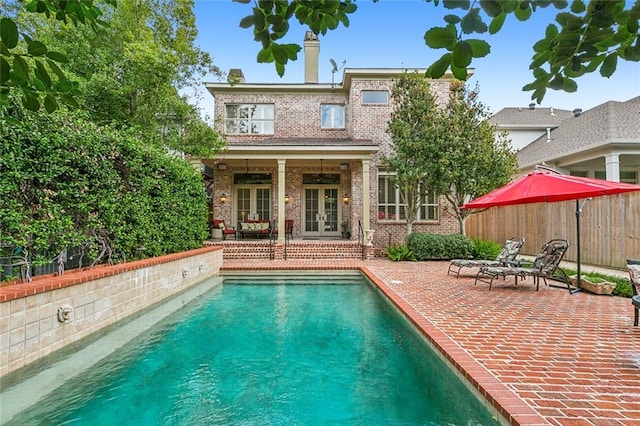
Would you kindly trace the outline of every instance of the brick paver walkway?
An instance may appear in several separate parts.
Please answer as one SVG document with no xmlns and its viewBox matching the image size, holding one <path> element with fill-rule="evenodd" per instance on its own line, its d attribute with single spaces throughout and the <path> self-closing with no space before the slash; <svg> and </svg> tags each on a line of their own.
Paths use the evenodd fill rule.
<svg viewBox="0 0 640 426">
<path fill-rule="evenodd" d="M 409 262 L 334 260 L 245 261 L 224 261 L 223 269 L 311 269 L 364 268 L 374 277 L 374 281 L 403 309 L 434 344 L 446 352 L 447 356 L 492 403 L 504 412 L 513 424 L 590 425 L 613 425 L 640 426 L 640 327 L 633 327 L 633 310 L 629 299 L 580 293 L 571 294 L 565 289 L 541 286 L 537 293 L 530 279 L 516 287 L 511 280 L 495 282 L 491 291 L 482 283 L 475 286 L 471 275 L 457 278 L 446 274 L 448 262 Z"/>
</svg>

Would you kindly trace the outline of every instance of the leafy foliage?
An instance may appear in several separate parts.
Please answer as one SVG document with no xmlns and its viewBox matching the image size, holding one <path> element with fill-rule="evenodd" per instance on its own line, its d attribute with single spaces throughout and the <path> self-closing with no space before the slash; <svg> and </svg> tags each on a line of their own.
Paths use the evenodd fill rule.
<svg viewBox="0 0 640 426">
<path fill-rule="evenodd" d="M 458 220 L 461 233 L 464 233 L 464 221 L 473 211 L 461 208 L 467 200 L 483 195 L 509 182 L 518 169 L 518 163 L 516 155 L 509 145 L 509 141 L 504 133 L 496 137 L 496 126 L 489 124 L 490 111 L 478 99 L 479 89 L 470 90 L 460 82 L 452 82 L 448 104 L 444 111 L 441 130 L 447 137 L 433 140 L 436 142 L 444 142 L 431 150 L 437 155 L 431 158 L 428 164 L 430 173 L 439 177 L 433 189 L 436 193 L 443 194 L 449 203 L 453 214 Z"/>
<path fill-rule="evenodd" d="M 412 233 L 407 238 L 407 246 L 414 254 L 417 260 L 451 259 L 458 258 L 464 259 L 469 257 L 473 250 L 472 242 L 464 235 L 458 234 L 444 235 L 420 233 Z"/>
<path fill-rule="evenodd" d="M 14 19 L 6 16 L 0 19 L 0 101 L 6 102 L 10 91 L 19 91 L 24 107 L 35 112 L 43 106 L 49 113 L 58 109 L 58 99 L 68 106 L 79 107 L 75 97 L 79 94 L 78 83 L 67 77 L 62 65 L 69 62 L 68 56 L 51 49 L 28 33 L 20 30 Z M 101 17 L 104 13 L 96 5 L 93 0 L 73 1 L 47 0 L 33 0 L 26 2 L 26 11 L 43 15 L 64 23 L 79 24 L 86 25 L 96 30 L 105 24 Z M 115 6 L 115 0 L 104 0 L 104 4 Z"/>
<path fill-rule="evenodd" d="M 336 29 L 341 24 L 348 28 L 349 23 L 348 14 L 354 13 L 357 8 L 354 0 L 317 0 L 312 2 L 303 0 L 286 1 L 256 1 L 251 14 L 243 18 L 240 22 L 240 28 L 253 28 L 254 39 L 262 45 L 256 59 L 260 63 L 274 63 L 279 76 L 284 76 L 285 66 L 289 60 L 296 60 L 301 47 L 296 44 L 286 44 L 277 42 L 286 35 L 289 29 L 289 20 L 295 18 L 302 24 L 306 24 L 314 34 L 326 34 L 328 30 Z M 239 3 L 249 4 L 251 0 L 233 0 Z"/>
<path fill-rule="evenodd" d="M 3 119 L 0 123 L 1 140 L 0 161 L 0 235 L 3 244 L 19 246 L 32 253 L 58 253 L 62 248 L 80 246 L 91 261 L 122 261 L 170 253 L 200 247 L 207 234 L 206 197 L 199 173 L 185 160 L 170 156 L 164 151 L 146 143 L 139 132 L 95 125 L 80 113 L 54 113 L 49 116 L 23 112 L 14 115 L 19 124 Z"/>
<path fill-rule="evenodd" d="M 386 248 L 386 253 L 390 260 L 395 261 L 415 261 L 417 260 L 415 256 L 411 250 L 405 245 L 392 245 Z"/>
<path fill-rule="evenodd" d="M 598 278 L 610 282 L 617 284 L 614 290 L 613 289 L 613 294 L 618 296 L 631 298 L 633 295 L 633 290 L 629 279 L 605 274 L 597 272 L 590 272 L 586 273 L 582 271 L 580 276 L 587 276 L 591 278 L 589 279 Z M 575 269 L 567 268 L 562 268 L 567 276 L 577 275 L 577 271 Z"/>
<path fill-rule="evenodd" d="M 405 209 L 409 235 L 421 202 L 430 193 L 444 196 L 459 222 L 460 233 L 464 233 L 464 220 L 473 212 L 459 208 L 470 198 L 475 198 L 507 183 L 512 175 L 517 171 L 517 158 L 510 148 L 506 138 L 503 134 L 496 140 L 495 127 L 488 122 L 490 112 L 477 100 L 478 91 L 469 91 L 461 81 L 452 82 L 448 103 L 443 107 L 439 106 L 425 77 L 416 73 L 405 73 L 394 82 L 392 97 L 396 107 L 389 122 L 388 129 L 392 136 L 393 153 L 382 158 L 384 165 L 395 173 Z"/>
<path fill-rule="evenodd" d="M 413 223 L 417 217 L 420 204 L 427 196 L 430 190 L 436 186 L 435 182 L 439 176 L 432 173 L 428 173 L 427 162 L 438 155 L 437 150 L 439 146 L 446 144 L 446 135 L 439 131 L 442 113 L 430 88 L 428 80 L 418 73 L 405 73 L 395 81 L 391 96 L 396 107 L 388 123 L 388 131 L 392 137 L 392 147 L 391 154 L 383 156 L 382 162 L 384 166 L 395 173 L 394 180 L 400 191 L 401 200 L 405 207 L 405 214 L 407 225 L 407 235 L 411 234 Z"/>
<path fill-rule="evenodd" d="M 475 259 L 490 260 L 494 260 L 498 256 L 502 249 L 501 245 L 491 240 L 483 240 L 478 238 L 474 238 L 471 240 L 473 247 L 472 255 Z"/>
<path fill-rule="evenodd" d="M 539 8 L 554 6 L 558 11 L 555 22 L 547 27 L 543 38 L 533 46 L 534 53 L 530 67 L 535 80 L 522 89 L 533 92 L 531 98 L 540 103 L 549 89 L 573 92 L 577 90 L 576 79 L 585 74 L 598 71 L 602 77 L 609 77 L 615 72 L 618 60 L 640 62 L 640 2 L 630 2 L 623 0 L 592 0 L 587 3 L 583 0 L 485 0 L 478 2 L 467 0 L 427 0 L 437 7 L 441 4 L 446 9 L 460 11 L 444 16 L 444 25 L 427 30 L 424 37 L 427 47 L 447 51 L 427 69 L 426 77 L 439 78 L 450 69 L 457 79 L 466 80 L 468 76 L 467 69 L 475 59 L 490 55 L 491 45 L 485 40 L 478 38 L 499 33 L 508 17 L 513 16 L 520 22 L 528 21 Z M 300 46 L 296 44 L 280 44 L 276 42 L 285 36 L 289 28 L 289 21 L 294 18 L 317 34 L 324 34 L 340 25 L 349 26 L 348 15 L 356 12 L 355 0 L 320 0 L 311 2 L 304 0 L 293 0 L 289 2 L 271 1 L 257 1 L 253 7 L 252 14 L 242 19 L 239 25 L 243 28 L 254 28 L 254 39 L 262 44 L 262 48 L 258 54 L 258 62 L 274 62 L 278 73 L 282 77 L 287 61 L 296 59 Z M 251 0 L 234 0 L 247 5 Z"/>
</svg>

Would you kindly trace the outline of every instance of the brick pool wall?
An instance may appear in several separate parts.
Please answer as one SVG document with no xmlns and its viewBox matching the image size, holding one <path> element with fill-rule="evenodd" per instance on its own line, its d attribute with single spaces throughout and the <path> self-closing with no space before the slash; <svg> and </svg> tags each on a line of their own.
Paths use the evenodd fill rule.
<svg viewBox="0 0 640 426">
<path fill-rule="evenodd" d="M 184 290 L 201 281 L 218 274 L 223 261 L 222 246 L 204 248 L 122 264 L 98 267 L 82 271 L 69 271 L 60 276 L 35 277 L 33 282 L 0 287 L 0 377 L 14 371 L 78 340 L 117 322 Z M 63 322 L 58 321 L 58 308 L 67 306 L 72 308 L 69 321 Z"/>
</svg>

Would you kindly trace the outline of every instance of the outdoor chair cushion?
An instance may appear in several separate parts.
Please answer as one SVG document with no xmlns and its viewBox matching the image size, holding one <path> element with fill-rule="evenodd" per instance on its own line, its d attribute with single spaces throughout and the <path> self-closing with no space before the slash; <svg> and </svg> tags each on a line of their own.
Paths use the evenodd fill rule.
<svg viewBox="0 0 640 426">
<path fill-rule="evenodd" d="M 547 286 L 547 278 L 552 278 L 557 271 L 562 275 L 561 279 L 566 283 L 569 291 L 572 292 L 568 278 L 559 265 L 568 248 L 568 244 L 567 240 L 555 239 L 544 244 L 534 260 L 530 267 L 497 266 L 481 267 L 476 276 L 475 284 L 479 281 L 488 283 L 491 290 L 493 280 L 497 277 L 501 277 L 505 278 L 510 275 L 514 276 L 516 286 L 518 277 L 524 278 L 528 276 L 533 277 L 537 292 L 539 289 L 539 279 L 542 278 Z"/>
<path fill-rule="evenodd" d="M 451 272 L 452 268 L 457 267 L 456 276 L 458 279 L 461 269 L 465 267 L 473 268 L 471 267 L 496 266 L 516 266 L 520 265 L 514 260 L 518 254 L 520 249 L 524 243 L 523 241 L 515 239 L 511 239 L 506 241 L 501 251 L 498 255 L 495 260 L 481 259 L 455 259 L 451 260 L 447 273 Z"/>
</svg>

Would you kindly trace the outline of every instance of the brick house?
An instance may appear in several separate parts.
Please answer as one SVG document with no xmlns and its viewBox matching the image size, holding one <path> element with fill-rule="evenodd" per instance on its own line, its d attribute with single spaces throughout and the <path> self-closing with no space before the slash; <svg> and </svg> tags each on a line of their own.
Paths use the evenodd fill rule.
<svg viewBox="0 0 640 426">
<path fill-rule="evenodd" d="M 246 83 L 241 70 L 230 70 L 232 83 L 207 83 L 206 87 L 215 100 L 214 113 L 217 129 L 227 141 L 227 149 L 214 159 L 203 159 L 203 164 L 213 173 L 212 216 L 234 226 L 249 219 L 269 220 L 277 226 L 280 243 L 284 242 L 284 220 L 294 220 L 293 238 L 332 239 L 341 237 L 344 223 L 351 232 L 351 240 L 358 240 L 364 230 L 375 230 L 374 244 L 379 247 L 404 241 L 406 226 L 397 190 L 391 182 L 391 177 L 380 165 L 381 155 L 390 151 L 391 139 L 386 127 L 393 107 L 390 95 L 394 78 L 407 69 L 344 69 L 342 83 L 318 83 L 318 64 L 319 42 L 314 34 L 307 32 L 304 42 L 305 66 L 305 82 L 298 84 Z M 458 232 L 458 221 L 444 209 L 445 200 L 431 197 L 423 203 L 420 220 L 414 223 L 414 231 L 446 234 Z M 438 99 L 446 101 L 452 76 L 445 75 L 442 79 L 432 81 L 431 86 Z"/>
</svg>

